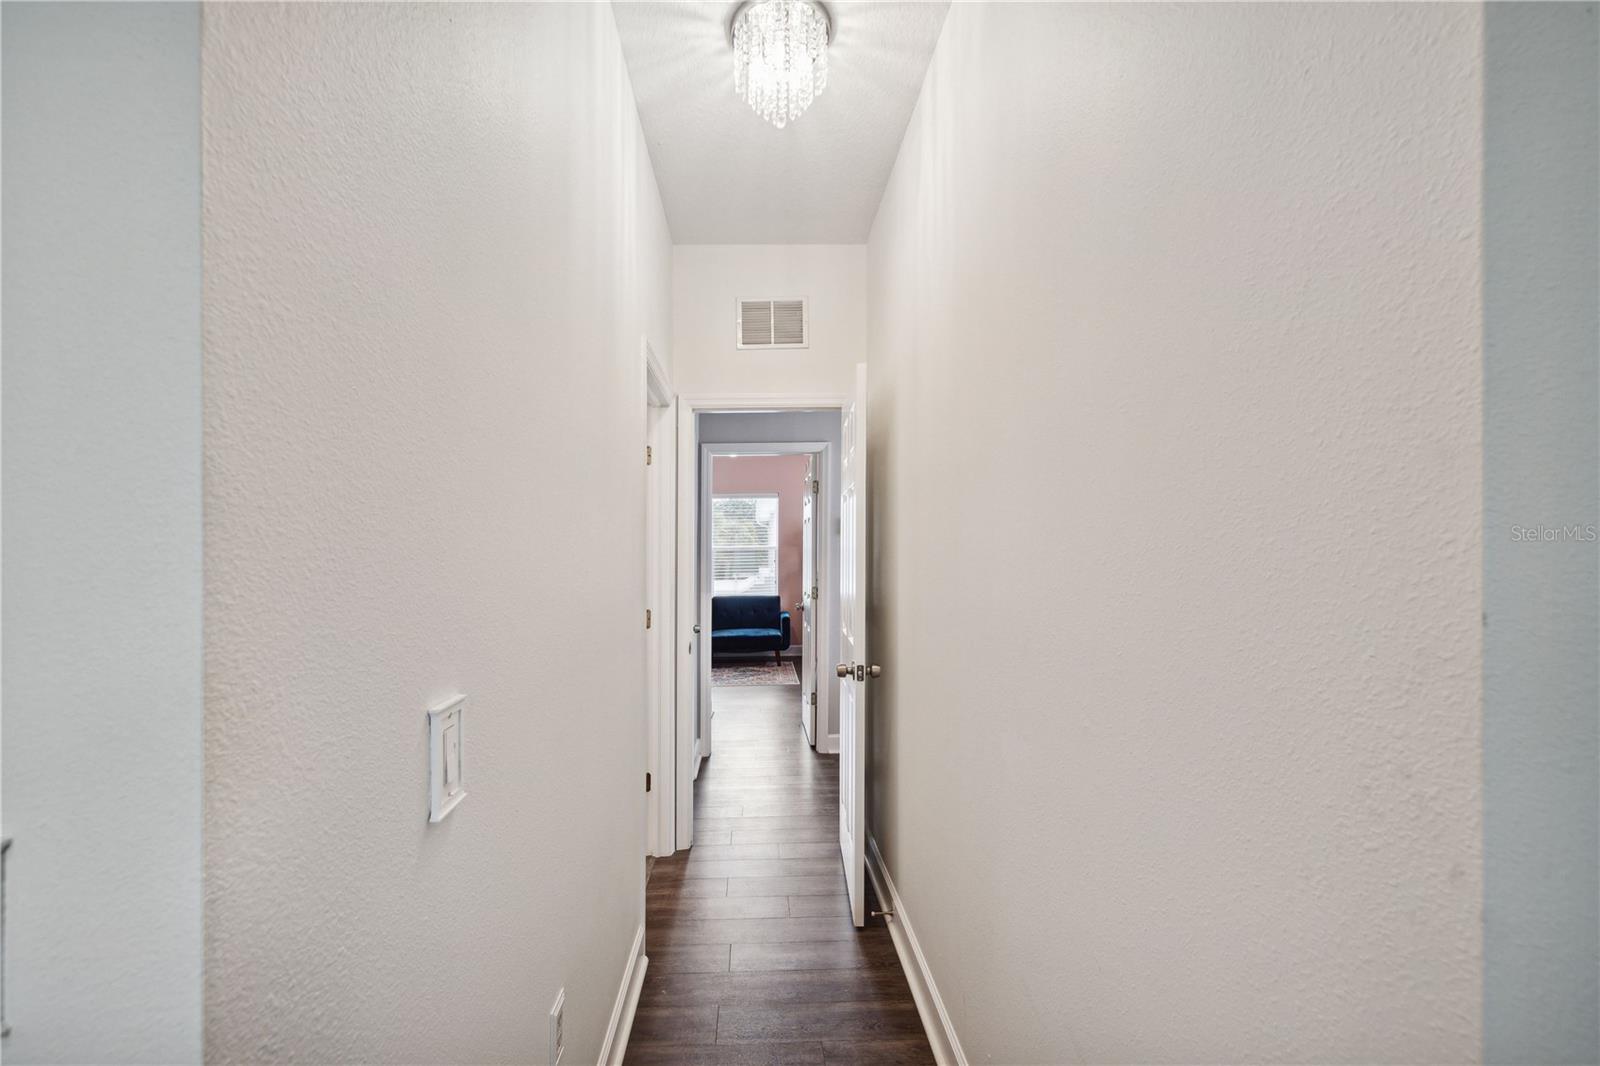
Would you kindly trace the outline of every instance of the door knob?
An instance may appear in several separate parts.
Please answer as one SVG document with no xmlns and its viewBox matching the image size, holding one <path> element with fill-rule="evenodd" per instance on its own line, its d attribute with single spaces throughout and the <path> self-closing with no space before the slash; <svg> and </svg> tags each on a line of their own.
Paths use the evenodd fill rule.
<svg viewBox="0 0 1600 1066">
<path fill-rule="evenodd" d="M 854 673 L 853 668 L 848 664 L 841 663 L 836 666 L 836 673 L 839 678 L 848 678 Z"/>
<path fill-rule="evenodd" d="M 881 666 L 877 664 L 873 664 L 867 668 L 867 676 L 874 678 L 880 677 L 882 672 Z"/>
<path fill-rule="evenodd" d="M 701 627 L 699 624 L 695 624 L 692 629 L 693 633 L 698 634 L 701 632 Z"/>
</svg>

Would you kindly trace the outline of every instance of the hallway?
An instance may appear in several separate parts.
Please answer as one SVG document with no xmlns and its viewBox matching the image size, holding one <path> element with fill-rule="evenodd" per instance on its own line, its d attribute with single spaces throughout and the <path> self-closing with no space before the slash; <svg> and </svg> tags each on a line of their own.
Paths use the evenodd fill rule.
<svg viewBox="0 0 1600 1066">
<path fill-rule="evenodd" d="M 871 918 L 861 931 L 851 926 L 839 851 L 838 756 L 813 753 L 798 725 L 798 686 L 715 687 L 714 755 L 706 760 L 695 786 L 695 843 L 692 849 L 656 863 L 647 885 L 646 952 L 650 961 L 625 1059 L 629 1063 L 922 1063 L 934 1061 L 883 918 Z M 868 910 L 880 908 L 869 889 Z"/>
<path fill-rule="evenodd" d="M 0 1061 L 28 1064 L 811 1064 L 1600 1064 L 1600 3 L 1101 3 L 922 0 L 600 0 L 594 3 L 89 3 L 0 1 L 0 400 Z"/>
</svg>

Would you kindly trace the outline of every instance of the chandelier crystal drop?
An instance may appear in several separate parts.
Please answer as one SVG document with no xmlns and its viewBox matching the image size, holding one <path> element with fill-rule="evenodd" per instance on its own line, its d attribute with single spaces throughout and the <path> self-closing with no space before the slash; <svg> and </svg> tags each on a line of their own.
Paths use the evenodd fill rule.
<svg viewBox="0 0 1600 1066">
<path fill-rule="evenodd" d="M 827 60 L 830 26 L 827 14 L 814 0 L 753 0 L 736 13 L 732 30 L 735 61 L 735 89 L 759 116 L 781 129 L 804 113 L 826 86 L 828 69 Z"/>
</svg>

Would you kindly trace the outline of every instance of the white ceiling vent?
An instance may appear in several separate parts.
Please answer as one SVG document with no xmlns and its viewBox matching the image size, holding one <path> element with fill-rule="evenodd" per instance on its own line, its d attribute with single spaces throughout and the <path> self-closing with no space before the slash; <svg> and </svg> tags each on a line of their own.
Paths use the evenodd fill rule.
<svg viewBox="0 0 1600 1066">
<path fill-rule="evenodd" d="M 803 298 L 782 300 L 740 300 L 737 309 L 737 348 L 742 349 L 805 348 L 809 346 L 807 301 Z"/>
</svg>

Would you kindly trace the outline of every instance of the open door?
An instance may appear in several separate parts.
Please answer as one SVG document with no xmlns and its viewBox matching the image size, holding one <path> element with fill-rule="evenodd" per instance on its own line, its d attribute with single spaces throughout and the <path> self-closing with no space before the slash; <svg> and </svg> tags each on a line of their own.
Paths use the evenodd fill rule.
<svg viewBox="0 0 1600 1066">
<path fill-rule="evenodd" d="M 696 642 L 696 674 L 697 678 L 692 779 L 697 779 L 703 760 L 712 753 L 712 729 L 714 714 L 712 690 L 712 605 L 714 589 L 712 538 L 713 460 L 710 450 L 701 446 L 699 462 L 700 477 L 698 494 L 699 520 L 699 593 L 697 599 L 699 609 L 693 633 L 704 637 Z"/>
<path fill-rule="evenodd" d="M 854 925 L 863 926 L 865 915 L 865 760 L 868 680 L 880 673 L 877 665 L 869 665 L 867 641 L 867 576 L 866 365 L 858 363 L 854 397 L 842 413 L 841 430 L 842 441 L 840 507 L 840 575 L 841 661 L 835 668 L 840 679 L 840 843 Z"/>
<path fill-rule="evenodd" d="M 802 498 L 802 576 L 801 599 L 795 606 L 801 641 L 800 677 L 802 692 L 802 724 L 807 743 L 815 747 L 816 731 L 818 649 L 815 643 L 815 615 L 816 554 L 817 546 L 815 531 L 816 501 L 816 455 L 807 457 L 806 477 Z"/>
</svg>

